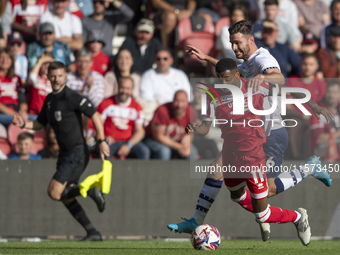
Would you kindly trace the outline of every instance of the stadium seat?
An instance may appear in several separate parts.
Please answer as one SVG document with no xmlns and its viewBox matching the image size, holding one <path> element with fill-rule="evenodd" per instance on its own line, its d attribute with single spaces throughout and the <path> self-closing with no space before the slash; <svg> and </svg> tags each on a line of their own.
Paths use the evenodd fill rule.
<svg viewBox="0 0 340 255">
<path fill-rule="evenodd" d="M 215 34 L 217 38 L 220 35 L 221 31 L 224 26 L 229 26 L 230 24 L 230 18 L 228 17 L 225 17 L 221 18 L 216 22 L 215 27 Z"/>
<path fill-rule="evenodd" d="M 2 137 L 0 137 L 0 151 L 7 156 L 10 155 L 12 150 L 10 145 L 7 139 Z"/>
<path fill-rule="evenodd" d="M 212 22 L 204 21 L 204 27 L 199 27 L 200 23 L 193 28 L 190 17 L 182 20 L 178 23 L 177 32 L 177 38 L 176 43 L 180 52 L 177 54 L 179 58 L 183 57 L 183 69 L 187 72 L 193 72 L 202 74 L 202 68 L 207 75 L 209 72 L 209 68 L 206 62 L 198 59 L 194 55 L 184 54 L 183 51 L 187 49 L 187 45 L 191 45 L 196 46 L 202 50 L 209 55 L 214 56 L 216 55 L 215 47 L 215 28 Z"/>
<path fill-rule="evenodd" d="M 22 129 L 13 125 L 14 124 L 10 124 L 8 127 L 8 140 L 13 152 L 17 152 L 16 144 L 18 135 L 23 132 L 28 132 L 33 134 L 34 136 L 34 147 L 32 151 L 32 153 L 36 154 L 38 151 L 44 148 L 44 141 L 45 133 L 45 129 L 43 129 L 36 131 L 24 129 Z"/>
</svg>

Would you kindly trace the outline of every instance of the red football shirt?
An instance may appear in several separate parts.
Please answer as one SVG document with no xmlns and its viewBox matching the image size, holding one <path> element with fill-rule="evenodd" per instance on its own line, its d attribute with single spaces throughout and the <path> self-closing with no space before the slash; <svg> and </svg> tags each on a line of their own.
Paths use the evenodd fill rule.
<svg viewBox="0 0 340 255">
<path fill-rule="evenodd" d="M 229 148 L 239 151 L 249 151 L 255 148 L 263 145 L 266 141 L 266 134 L 263 128 L 258 126 L 262 125 L 261 118 L 248 110 L 248 98 L 246 81 L 241 78 L 240 88 L 244 96 L 244 115 L 233 115 L 233 97 L 220 89 L 216 90 L 222 101 L 222 106 L 216 96 L 216 107 L 212 98 L 209 103 L 209 107 L 207 113 L 207 117 L 204 118 L 205 121 L 212 121 L 218 118 L 220 123 L 228 122 L 225 124 L 219 124 L 222 133 L 221 136 Z M 269 84 L 263 81 L 258 92 L 253 93 L 252 99 L 254 108 L 258 110 L 263 110 L 263 98 L 269 94 Z"/>
<path fill-rule="evenodd" d="M 166 103 L 157 108 L 154 114 L 154 116 L 151 122 L 156 123 L 156 124 L 161 125 L 165 125 L 166 127 L 165 135 L 178 142 L 182 140 L 183 136 L 186 134 L 185 129 L 186 125 L 192 121 L 196 120 L 197 116 L 197 112 L 193 107 L 189 106 L 186 111 L 186 113 L 184 117 L 180 119 L 175 118 L 172 112 L 172 103 Z M 151 127 L 151 123 L 148 127 L 147 135 L 151 135 L 152 133 Z"/>
<path fill-rule="evenodd" d="M 117 96 L 113 96 L 106 99 L 98 106 L 97 110 L 101 115 L 101 117 L 104 123 L 104 130 L 105 136 L 109 136 L 113 137 L 117 141 L 126 141 L 132 137 L 134 128 L 137 123 L 142 124 L 144 120 L 143 111 L 142 107 L 132 98 L 130 97 L 126 103 L 120 103 Z"/>
<path fill-rule="evenodd" d="M 103 77 L 108 70 L 109 70 L 110 66 L 110 58 L 101 51 L 100 52 L 98 55 L 94 56 L 93 57 L 93 64 L 91 68 L 92 71 L 96 71 L 103 75 Z"/>
<path fill-rule="evenodd" d="M 16 75 L 12 78 L 8 77 L 0 76 L 0 103 L 1 103 L 8 106 L 12 109 L 14 109 L 13 105 L 18 106 L 18 91 L 23 88 L 22 87 L 21 81 L 19 77 Z"/>
<path fill-rule="evenodd" d="M 31 114 L 38 114 L 42 108 L 47 95 L 52 92 L 52 89 L 50 81 L 46 78 L 40 76 L 32 75 L 32 73 L 28 82 L 29 86 L 30 103 L 29 101 L 28 112 Z"/>
<path fill-rule="evenodd" d="M 21 0 L 11 0 L 12 8 L 12 15 L 15 19 L 15 22 L 19 22 L 18 23 L 28 27 L 33 27 L 33 26 L 38 24 L 40 16 L 45 12 L 46 12 L 48 5 L 48 0 L 36 0 L 34 4 L 29 2 L 28 1 L 26 10 L 23 10 L 21 6 Z"/>
</svg>

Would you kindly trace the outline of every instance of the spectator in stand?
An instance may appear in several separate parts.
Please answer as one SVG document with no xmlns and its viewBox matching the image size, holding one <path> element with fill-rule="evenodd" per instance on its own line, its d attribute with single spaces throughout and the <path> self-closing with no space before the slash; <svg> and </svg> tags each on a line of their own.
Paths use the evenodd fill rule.
<svg viewBox="0 0 340 255">
<path fill-rule="evenodd" d="M 110 65 L 110 58 L 106 55 L 104 54 L 102 50 L 105 45 L 104 36 L 104 35 L 101 31 L 95 30 L 95 31 L 88 34 L 88 37 L 86 41 L 86 46 L 90 51 L 92 53 L 93 63 L 91 70 L 99 73 L 104 76 L 107 71 L 111 68 Z"/>
<path fill-rule="evenodd" d="M 14 65 L 15 61 L 13 55 L 11 55 L 9 49 L 4 48 L 0 50 L 0 123 L 7 127 L 12 121 L 15 114 L 16 114 L 17 110 L 24 119 L 28 120 L 27 109 L 27 104 L 25 100 L 24 90 L 22 87 L 20 79 L 16 74 L 15 76 Z"/>
<path fill-rule="evenodd" d="M 11 4 L 9 1 L 5 0 L 0 0 L 0 48 L 6 47 L 7 43 L 7 38 L 10 33 L 11 35 L 12 29 L 11 31 L 12 19 L 12 11 Z"/>
<path fill-rule="evenodd" d="M 30 133 L 26 132 L 25 132 L 18 134 L 17 143 L 18 153 L 10 155 L 9 158 L 10 159 L 19 159 L 23 160 L 36 159 L 41 159 L 41 157 L 40 155 L 32 154 L 31 152 L 34 146 L 34 135 Z"/>
<path fill-rule="evenodd" d="M 319 47 L 319 41 L 312 33 L 308 33 L 304 35 L 304 39 L 302 42 L 301 47 L 300 54 L 307 53 L 316 53 Z"/>
<path fill-rule="evenodd" d="M 33 68 L 43 53 L 47 53 L 52 55 L 55 60 L 61 62 L 66 65 L 69 71 L 74 71 L 74 56 L 69 47 L 65 42 L 56 41 L 55 36 L 55 28 L 51 23 L 47 22 L 42 24 L 41 24 L 39 28 L 40 40 L 36 42 L 29 44 L 27 48 L 26 55 L 28 60 L 29 70 Z"/>
<path fill-rule="evenodd" d="M 93 63 L 92 55 L 90 51 L 84 48 L 77 52 L 76 58 L 77 70 L 73 72 L 67 74 L 66 85 L 71 89 L 77 92 L 81 95 L 86 98 L 92 103 L 95 108 L 97 108 L 104 98 L 104 80 L 103 76 L 99 73 L 95 71 L 90 71 Z"/>
<path fill-rule="evenodd" d="M 323 27 L 320 34 L 320 47 L 325 48 L 331 47 L 330 46 L 330 31 L 332 27 L 340 27 L 340 0 L 333 0 L 330 7 L 331 15 L 331 22 Z"/>
<path fill-rule="evenodd" d="M 34 135 L 28 132 L 23 132 L 18 135 L 18 136 L 16 145 L 18 153 L 13 154 L 9 156 L 9 159 L 19 159 L 23 160 L 36 159 L 41 159 L 41 157 L 40 155 L 34 154 L 31 153 L 33 149 L 34 145 Z"/>
<path fill-rule="evenodd" d="M 23 41 L 23 38 L 19 32 L 13 32 L 8 38 L 8 44 L 11 54 L 14 56 L 15 60 L 15 72 L 20 78 L 23 85 L 23 87 L 26 83 L 28 70 L 28 62 L 26 56 L 20 54 Z"/>
<path fill-rule="evenodd" d="M 141 142 L 145 135 L 145 131 L 143 127 L 143 111 L 141 106 L 132 98 L 133 84 L 133 80 L 129 77 L 121 77 L 118 81 L 118 94 L 106 99 L 99 105 L 98 110 L 104 123 L 104 132 L 110 148 L 110 156 L 116 156 L 122 158 L 129 157 L 133 157 L 146 160 L 150 158 L 150 152 L 147 146 Z"/>
<path fill-rule="evenodd" d="M 248 11 L 246 7 L 244 5 L 240 4 L 236 4 L 232 6 L 230 13 L 230 26 L 224 26 L 222 29 L 220 34 L 217 39 L 216 49 L 221 53 L 223 53 L 223 57 L 230 58 L 234 60 L 239 64 L 240 64 L 244 61 L 241 59 L 237 59 L 231 45 L 229 31 L 228 32 L 229 27 L 241 20 L 248 20 Z"/>
<path fill-rule="evenodd" d="M 174 30 L 177 24 L 177 22 L 183 19 L 191 17 L 194 12 L 196 8 L 196 0 L 188 0 L 184 1 L 174 0 L 151 0 L 152 6 L 158 11 L 155 16 L 156 24 L 161 24 L 161 30 L 160 28 L 161 36 L 161 40 L 164 48 L 168 48 L 170 45 L 170 41 L 173 35 Z"/>
<path fill-rule="evenodd" d="M 298 52 L 300 48 L 300 44 L 302 40 L 302 35 L 299 29 L 295 29 L 291 23 L 286 23 L 281 19 L 279 17 L 279 4 L 278 0 L 265 0 L 264 5 L 265 19 L 258 23 L 254 24 L 254 36 L 259 39 L 262 39 L 262 33 L 261 33 L 264 28 L 264 24 L 268 21 L 274 22 L 278 28 L 278 36 L 276 41 L 281 44 L 287 44 L 293 48 L 294 50 Z"/>
<path fill-rule="evenodd" d="M 171 67 L 173 63 L 173 59 L 171 54 L 169 50 L 165 49 L 161 49 L 157 51 L 155 57 L 156 69 L 151 69 L 147 71 L 143 74 L 141 78 L 140 91 L 140 96 L 145 99 L 151 101 L 156 101 L 160 105 L 171 102 L 173 99 L 176 91 L 180 90 L 184 90 L 187 94 L 188 98 L 190 98 L 191 90 L 191 86 L 188 78 L 186 74 L 182 71 L 178 69 Z"/>
<path fill-rule="evenodd" d="M 70 13 L 67 9 L 70 3 L 70 0 L 52 0 L 53 7 L 52 11 L 48 10 L 40 17 L 39 23 L 40 25 L 46 22 L 50 22 L 54 27 L 55 36 L 56 40 L 67 43 L 71 50 L 80 50 L 83 46 L 82 32 L 82 27 L 80 19 L 76 16 Z"/>
<path fill-rule="evenodd" d="M 40 16 L 44 14 L 48 8 L 48 0 L 10 0 L 12 7 L 12 12 L 13 20 L 12 27 L 13 31 L 17 31 L 23 34 L 23 38 L 26 44 L 36 41 L 37 30 L 38 23 Z"/>
<path fill-rule="evenodd" d="M 284 77 L 288 77 L 289 71 L 289 64 L 291 68 L 290 74 L 300 74 L 300 68 L 299 64 L 301 61 L 301 57 L 295 52 L 286 44 L 281 44 L 276 41 L 278 34 L 278 28 L 275 23 L 271 21 L 267 21 L 267 22 L 263 24 L 264 28 L 262 32 L 262 40 L 255 39 L 255 43 L 259 48 L 262 47 L 268 50 L 273 57 L 277 60 L 280 66 L 281 72 Z"/>
<path fill-rule="evenodd" d="M 126 22 L 132 19 L 134 14 L 131 8 L 121 1 L 115 0 L 103 1 L 105 0 L 93 0 L 94 13 L 90 16 L 82 18 L 83 34 L 84 42 L 87 38 L 89 33 L 99 31 L 103 33 L 105 45 L 103 51 L 107 56 L 112 57 L 112 41 L 114 36 L 114 32 L 115 26 L 119 23 Z M 111 2 L 116 9 L 117 10 L 111 11 L 106 10 Z"/>
<path fill-rule="evenodd" d="M 302 0 L 294 2 L 298 8 L 299 18 L 299 27 L 303 34 L 312 33 L 315 37 L 320 38 L 320 33 L 324 25 L 330 22 L 330 13 L 329 9 L 325 4 L 325 3 L 320 0 Z"/>
<path fill-rule="evenodd" d="M 175 93 L 173 101 L 162 105 L 157 109 L 151 122 L 147 129 L 147 137 L 142 141 L 150 148 L 152 159 L 169 160 L 172 158 L 188 159 L 197 160 L 197 148 L 192 144 L 190 135 L 185 133 L 185 128 L 187 124 L 196 119 L 196 111 L 194 108 L 190 107 L 186 91 L 179 90 Z"/>
<path fill-rule="evenodd" d="M 286 25 L 285 26 L 291 27 L 292 30 L 289 32 L 295 35 L 300 34 L 298 18 L 298 10 L 294 0 L 278 0 L 279 4 L 279 12 L 278 12 L 276 20 L 281 20 L 279 21 Z M 266 16 L 265 13 L 265 9 L 264 4 L 265 0 L 258 0 L 258 4 L 260 13 L 260 17 L 259 21 L 260 21 L 264 20 Z M 303 37 L 300 37 L 300 43 Z"/>
<path fill-rule="evenodd" d="M 340 78 L 340 71 L 338 67 L 340 63 L 340 57 L 338 53 L 339 51 L 340 53 L 340 26 L 335 26 L 330 28 L 330 44 L 328 48 L 320 48 L 318 52 L 317 51 L 317 56 L 320 62 L 322 69 L 323 74 L 325 78 Z"/>
<path fill-rule="evenodd" d="M 48 67 L 50 63 L 55 61 L 51 54 L 43 53 L 38 60 L 36 64 L 32 69 L 29 74 L 28 86 L 29 92 L 29 100 L 28 113 L 34 115 L 38 115 L 42 108 L 47 95 L 52 92 L 51 84 L 47 76 L 48 72 Z"/>
<path fill-rule="evenodd" d="M 140 80 L 141 78 L 139 74 L 132 71 L 134 62 L 131 52 L 127 49 L 123 49 L 118 52 L 115 59 L 115 64 L 114 71 L 108 72 L 105 76 L 105 83 L 104 98 L 110 97 L 118 93 L 118 81 L 120 77 L 131 77 L 134 82 L 134 87 L 132 95 L 135 99 L 139 98 L 140 92 Z"/>
<path fill-rule="evenodd" d="M 321 115 L 320 121 L 314 116 L 312 117 L 310 125 L 311 135 L 311 146 L 315 154 L 319 156 L 323 159 L 325 159 L 330 143 L 332 142 L 330 133 L 331 131 L 335 143 L 337 147 L 338 153 L 340 153 L 340 104 L 339 100 L 340 96 L 340 84 L 338 79 L 333 79 L 328 81 L 327 88 L 325 96 L 319 103 L 319 105 L 327 108 L 334 115 L 334 119 L 328 124 L 326 119 Z"/>
<path fill-rule="evenodd" d="M 134 65 L 133 66 L 134 71 L 142 74 L 147 70 L 151 68 L 154 62 L 154 57 L 157 51 L 162 47 L 161 43 L 158 38 L 154 37 L 154 29 L 155 29 L 153 21 L 146 19 L 141 19 L 138 23 L 135 30 L 135 37 L 127 37 L 121 46 L 120 51 L 126 49 L 130 51 L 133 56 Z"/>
<path fill-rule="evenodd" d="M 296 76 L 291 76 L 287 81 L 287 86 L 307 89 L 311 94 L 311 98 L 314 102 L 318 102 L 324 97 L 326 90 L 327 85 L 325 81 L 316 77 L 316 72 L 318 71 L 319 65 L 317 57 L 313 54 L 303 54 L 301 62 L 301 74 Z M 296 107 L 291 105 L 287 105 L 287 119 L 293 119 L 297 121 L 298 125 L 289 129 L 289 136 L 292 152 L 294 159 L 301 159 L 303 150 L 303 134 L 308 131 L 311 116 L 303 115 Z M 312 110 L 307 106 L 308 111 L 312 113 Z"/>
<path fill-rule="evenodd" d="M 201 16 L 202 16 L 207 20 L 212 22 L 215 23 L 222 17 L 229 16 L 229 11 L 222 0 L 212 0 L 214 1 L 208 0 L 196 0 L 197 5 L 196 10 L 197 14 Z"/>
<path fill-rule="evenodd" d="M 58 158 L 59 152 L 59 146 L 57 142 L 55 133 L 52 127 L 50 126 L 48 126 L 45 136 L 45 145 L 44 149 L 41 150 L 37 153 L 43 158 Z"/>
</svg>

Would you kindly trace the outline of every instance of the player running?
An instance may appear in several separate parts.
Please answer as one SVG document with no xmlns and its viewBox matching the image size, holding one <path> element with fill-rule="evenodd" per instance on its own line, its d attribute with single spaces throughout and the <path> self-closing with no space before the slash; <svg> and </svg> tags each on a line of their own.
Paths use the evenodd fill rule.
<svg viewBox="0 0 340 255">
<path fill-rule="evenodd" d="M 229 28 L 231 42 L 236 56 L 245 60 L 242 64 L 237 67 L 241 75 L 247 79 L 250 79 L 247 86 L 254 87 L 255 92 L 263 80 L 284 85 L 284 78 L 280 71 L 279 65 L 275 59 L 267 50 L 262 48 L 258 49 L 254 42 L 254 38 L 252 32 L 252 25 L 250 21 L 239 21 Z M 177 224 L 169 224 L 168 228 L 177 232 L 191 233 L 195 227 L 203 223 L 206 216 L 212 204 L 216 198 L 222 185 L 222 173 L 216 172 L 208 175 L 201 190 L 197 204 L 195 213 L 192 218 L 181 223 Z M 287 173 L 283 173 L 272 171 L 268 173 L 269 197 L 280 193 L 298 184 L 310 174 L 321 181 L 327 186 L 331 186 L 331 181 L 326 171 L 322 170 L 320 161 L 315 155 L 308 160 L 307 165 L 318 167 L 312 172 L 306 167 L 295 169 Z M 264 149 L 266 156 L 266 166 L 279 167 L 282 165 L 283 155 L 288 145 L 288 136 L 285 128 L 280 125 L 282 120 L 279 107 L 274 113 L 266 117 L 269 119 L 278 119 L 273 125 L 267 125 L 265 128 L 267 135 L 267 141 L 264 145 Z M 196 55 L 199 59 L 207 61 L 215 66 L 218 60 L 209 56 L 199 49 L 193 46 L 189 46 L 188 52 Z M 318 118 L 321 113 L 327 118 L 332 116 L 327 109 L 320 107 L 311 100 L 307 103 Z M 269 238 L 270 230 L 270 225 L 265 223 L 260 224 L 262 240 L 265 241 Z M 221 152 L 211 165 L 222 165 Z M 271 103 L 271 97 L 266 96 L 264 100 L 267 110 Z M 268 120 L 264 123 L 271 123 Z"/>
<path fill-rule="evenodd" d="M 268 190 L 265 168 L 263 169 L 266 163 L 266 157 L 262 146 L 266 143 L 266 134 L 264 129 L 253 122 L 257 119 L 260 123 L 260 118 L 248 109 L 245 109 L 244 115 L 233 115 L 233 98 L 228 90 L 224 89 L 217 89 L 223 104 L 217 103 L 216 108 L 213 102 L 209 104 L 208 113 L 208 117 L 203 119 L 203 123 L 199 125 L 196 123 L 188 123 L 186 130 L 188 133 L 192 133 L 206 135 L 208 132 L 214 119 L 226 119 L 230 122 L 236 123 L 231 125 L 226 124 L 220 126 L 224 141 L 222 153 L 223 166 L 231 166 L 236 167 L 237 175 L 227 172 L 224 177 L 224 181 L 231 194 L 231 199 L 239 204 L 245 209 L 255 214 L 257 222 L 262 223 L 282 223 L 293 222 L 297 229 L 299 238 L 305 246 L 309 243 L 311 235 L 307 212 L 305 209 L 301 208 L 295 211 L 269 206 L 267 202 Z M 235 61 L 231 59 L 221 59 L 216 66 L 216 71 L 219 78 L 223 78 L 223 83 L 231 84 L 241 89 L 245 97 L 245 102 L 249 101 L 248 93 L 248 87 L 245 80 L 241 78 Z M 252 95 L 252 102 L 255 109 L 263 109 L 263 99 L 269 95 L 269 83 L 263 81 L 259 86 L 259 90 Z M 245 167 L 249 167 L 247 171 L 243 173 L 239 172 L 245 169 Z M 251 127 L 247 124 L 251 119 L 253 127 Z M 244 188 L 247 186 L 249 191 Z"/>
</svg>

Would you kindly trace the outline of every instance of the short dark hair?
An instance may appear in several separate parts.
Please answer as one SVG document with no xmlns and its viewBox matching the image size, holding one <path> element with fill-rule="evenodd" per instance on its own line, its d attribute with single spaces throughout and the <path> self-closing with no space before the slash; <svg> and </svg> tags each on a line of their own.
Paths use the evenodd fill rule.
<svg viewBox="0 0 340 255">
<path fill-rule="evenodd" d="M 301 54 L 301 61 L 302 61 L 308 58 L 312 57 L 313 58 L 319 63 L 317 56 L 313 53 L 305 53 Z"/>
<path fill-rule="evenodd" d="M 34 138 L 33 134 L 27 132 L 23 132 L 19 134 L 17 138 L 18 141 L 22 141 L 26 139 L 31 139 L 33 142 Z"/>
<path fill-rule="evenodd" d="M 242 20 L 238 22 L 231 26 L 228 30 L 231 36 L 237 33 L 240 33 L 244 35 L 249 35 L 253 36 L 253 26 L 251 21 L 247 20 Z"/>
<path fill-rule="evenodd" d="M 49 74 L 52 70 L 63 69 L 64 69 L 65 72 L 68 72 L 66 71 L 66 67 L 62 62 L 56 61 L 55 61 L 51 63 L 50 64 L 48 68 L 48 72 Z"/>
<path fill-rule="evenodd" d="M 169 48 L 163 47 L 159 49 L 158 49 L 155 54 L 155 57 L 159 52 L 164 51 L 168 52 L 171 57 L 173 57 L 172 54 L 171 50 Z"/>
<path fill-rule="evenodd" d="M 220 60 L 219 61 L 215 67 L 215 72 L 218 73 L 222 73 L 226 71 L 227 70 L 232 70 L 237 69 L 237 65 L 235 61 L 233 59 L 229 58 L 224 58 Z"/>
<path fill-rule="evenodd" d="M 268 6 L 273 5 L 279 6 L 278 0 L 265 0 L 264 2 L 264 6 Z"/>
</svg>

